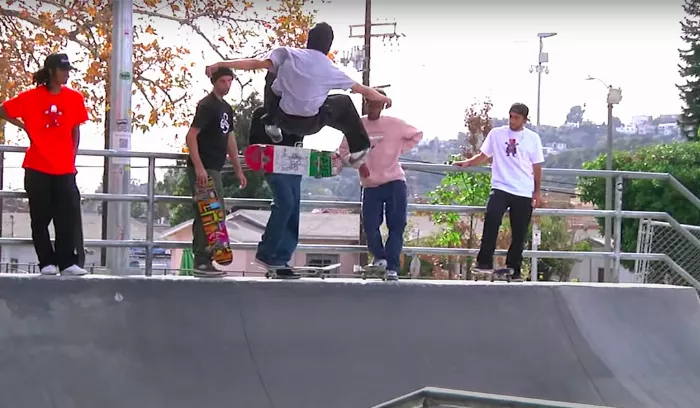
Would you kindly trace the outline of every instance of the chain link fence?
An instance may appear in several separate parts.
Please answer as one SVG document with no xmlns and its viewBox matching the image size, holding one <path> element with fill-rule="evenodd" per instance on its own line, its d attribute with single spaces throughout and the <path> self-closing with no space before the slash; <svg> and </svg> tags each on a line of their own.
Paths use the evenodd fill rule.
<svg viewBox="0 0 700 408">
<path fill-rule="evenodd" d="M 670 258 L 695 279 L 700 281 L 700 248 L 674 228 L 669 223 L 645 219 L 640 221 L 637 245 L 637 253 L 661 253 L 666 255 Z M 635 281 L 639 283 L 664 284 L 690 286 L 689 282 L 672 269 L 666 262 L 639 260 L 635 262 Z M 683 225 L 681 226 L 700 240 L 700 226 Z"/>
</svg>

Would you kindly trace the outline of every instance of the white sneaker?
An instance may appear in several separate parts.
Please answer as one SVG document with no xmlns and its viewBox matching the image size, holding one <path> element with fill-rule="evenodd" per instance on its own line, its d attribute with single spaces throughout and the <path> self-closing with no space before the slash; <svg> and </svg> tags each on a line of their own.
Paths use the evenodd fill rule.
<svg viewBox="0 0 700 408">
<path fill-rule="evenodd" d="M 364 159 L 371 149 L 371 147 L 361 151 L 349 154 L 348 161 L 349 166 L 354 168 L 358 168 L 364 163 Z"/>
<path fill-rule="evenodd" d="M 68 267 L 61 271 L 61 275 L 72 276 L 81 276 L 86 274 L 89 273 L 85 270 L 76 265 L 73 265 Z"/>
<path fill-rule="evenodd" d="M 387 261 L 383 259 L 375 259 L 366 267 L 381 268 L 386 268 L 387 266 Z"/>
<path fill-rule="evenodd" d="M 264 127 L 265 131 L 270 138 L 273 142 L 274 143 L 280 143 L 283 139 L 283 135 L 281 130 L 279 127 L 272 125 L 267 125 Z"/>
<path fill-rule="evenodd" d="M 391 281 L 398 280 L 398 274 L 396 271 L 388 270 L 387 269 L 386 275 L 386 279 Z"/>
<path fill-rule="evenodd" d="M 48 265 L 41 268 L 40 273 L 42 275 L 56 275 L 58 274 L 58 270 L 56 266 L 54 265 Z"/>
</svg>

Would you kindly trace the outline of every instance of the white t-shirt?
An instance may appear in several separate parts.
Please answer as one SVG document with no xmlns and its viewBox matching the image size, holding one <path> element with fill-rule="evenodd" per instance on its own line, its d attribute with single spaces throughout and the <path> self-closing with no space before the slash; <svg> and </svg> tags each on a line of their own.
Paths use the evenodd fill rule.
<svg viewBox="0 0 700 408">
<path fill-rule="evenodd" d="M 346 91 L 357 83 L 336 66 L 332 62 L 328 56 L 319 51 L 311 49 L 303 49 L 288 47 L 280 47 L 272 51 L 268 57 L 272 62 L 277 76 L 272 86 L 273 92 L 281 97 L 280 108 L 286 113 L 290 115 L 309 117 L 316 115 L 328 96 L 330 90 L 341 90 Z"/>
<path fill-rule="evenodd" d="M 491 187 L 515 195 L 525 197 L 532 197 L 534 190 L 534 183 L 533 164 L 544 163 L 543 148 L 538 134 L 526 128 L 521 131 L 513 131 L 506 125 L 491 129 L 481 147 L 481 152 L 492 158 L 492 180 Z"/>
</svg>

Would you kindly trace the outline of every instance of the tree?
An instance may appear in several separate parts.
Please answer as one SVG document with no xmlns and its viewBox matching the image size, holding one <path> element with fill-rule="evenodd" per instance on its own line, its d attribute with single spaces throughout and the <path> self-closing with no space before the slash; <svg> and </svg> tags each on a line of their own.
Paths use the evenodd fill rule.
<svg viewBox="0 0 700 408">
<path fill-rule="evenodd" d="M 439 187 L 427 194 L 432 204 L 451 205 L 482 206 L 486 204 L 490 190 L 490 174 L 479 173 L 451 172 L 444 176 Z M 431 218 L 436 224 L 444 226 L 444 230 L 436 239 L 434 244 L 441 247 L 458 248 L 474 248 L 477 241 L 477 236 L 476 232 L 477 220 L 483 218 L 481 215 L 473 214 L 466 216 L 452 212 L 445 213 L 432 213 Z M 464 122 L 468 132 L 466 136 L 467 145 L 462 147 L 462 152 L 452 156 L 449 162 L 461 160 L 471 157 L 477 153 L 485 138 L 493 127 L 489 114 L 493 105 L 488 99 L 480 103 L 474 103 L 466 109 Z M 441 263 L 438 257 L 434 257 L 434 264 Z M 467 262 L 471 264 L 471 256 Z"/>
<path fill-rule="evenodd" d="M 575 242 L 574 232 L 570 230 L 568 223 L 565 217 L 541 216 L 536 219 L 539 228 L 541 240 L 537 250 L 548 251 L 591 251 L 591 246 L 587 241 Z M 573 259 L 537 258 L 538 274 L 538 280 L 545 281 L 551 281 L 553 276 L 557 276 L 559 281 L 568 281 L 573 268 L 579 260 Z M 529 276 L 530 270 L 530 262 L 523 261 L 523 276 Z M 530 226 L 527 240 L 526 241 L 526 248 L 532 248 L 532 227 Z"/>
<path fill-rule="evenodd" d="M 190 82 L 193 77 L 191 70 L 194 64 L 190 49 L 183 46 L 165 46 L 164 37 L 155 26 L 175 23 L 183 36 L 191 35 L 200 38 L 209 50 L 202 53 L 202 59 L 208 59 L 207 54 L 215 53 L 218 59 L 230 59 L 241 55 L 265 52 L 275 45 L 291 45 L 304 43 L 316 11 L 306 11 L 307 0 L 282 0 L 263 7 L 256 7 L 249 0 L 168 2 L 161 0 L 146 0 L 134 3 L 133 92 L 136 97 L 132 118 L 135 128 L 144 131 L 157 124 L 175 126 L 188 126 L 192 108 Z M 108 117 L 110 94 L 110 62 L 112 42 L 112 1 L 97 2 L 88 0 L 12 0 L 0 6 L 0 33 L 3 55 L 0 70 L 6 76 L 2 87 L 13 91 L 23 89 L 29 84 L 31 72 L 39 68 L 42 58 L 50 52 L 65 48 L 69 43 L 78 46 L 77 54 L 72 56 L 77 65 L 86 68 L 71 85 L 84 93 L 92 120 L 100 121 Z M 251 83 L 236 77 L 241 89 Z M 219 27 L 216 31 L 203 30 L 206 27 Z"/>
<path fill-rule="evenodd" d="M 231 169 L 224 169 L 222 176 L 225 197 L 242 198 L 271 198 L 271 192 L 265 182 L 262 173 L 250 171 L 245 172 L 248 183 L 245 189 L 239 189 L 239 183 Z M 234 112 L 234 130 L 239 151 L 244 151 L 249 144 L 248 140 L 250 123 L 254 109 L 263 104 L 258 93 L 254 92 L 237 104 L 232 105 Z M 172 189 L 172 195 L 192 196 L 192 192 L 184 169 L 169 169 L 162 182 L 157 183 L 163 189 Z M 191 219 L 195 216 L 194 207 L 190 204 L 176 204 L 170 206 L 170 225 L 175 225 Z M 230 208 L 230 212 L 246 208 L 242 206 Z M 185 166 L 184 161 L 178 165 Z"/>
<path fill-rule="evenodd" d="M 700 0 L 686 0 L 683 8 L 686 15 L 681 23 L 682 39 L 688 46 L 684 49 L 679 49 L 679 55 L 682 62 L 679 66 L 679 73 L 685 80 L 685 84 L 676 86 L 680 92 L 680 96 L 684 103 L 679 121 L 680 129 L 688 140 L 697 140 L 698 136 L 697 132 L 700 127 L 700 77 Z"/>
<path fill-rule="evenodd" d="M 585 106 L 576 105 L 572 107 L 566 117 L 566 123 L 582 125 L 581 124 L 583 121 L 583 116 L 585 112 Z"/>
<path fill-rule="evenodd" d="M 615 170 L 627 171 L 670 173 L 675 177 L 696 196 L 700 194 L 700 169 L 697 165 L 700 161 L 700 142 L 677 142 L 642 148 L 634 152 L 615 152 L 613 159 Z M 630 211 L 656 211 L 669 213 L 681 224 L 700 225 L 700 213 L 696 207 L 677 191 L 669 186 L 667 182 L 659 180 L 625 179 L 623 186 L 623 198 L 622 209 Z M 581 194 L 581 200 L 592 203 L 599 208 L 604 208 L 605 198 L 605 180 L 601 178 L 580 178 L 578 183 Z M 625 218 L 622 222 L 622 234 L 621 249 L 625 252 L 636 252 L 636 245 L 639 221 Z M 602 154 L 594 160 L 583 164 L 583 169 L 600 170 L 605 169 L 606 155 Z M 602 218 L 597 220 L 601 228 L 605 225 Z"/>
</svg>

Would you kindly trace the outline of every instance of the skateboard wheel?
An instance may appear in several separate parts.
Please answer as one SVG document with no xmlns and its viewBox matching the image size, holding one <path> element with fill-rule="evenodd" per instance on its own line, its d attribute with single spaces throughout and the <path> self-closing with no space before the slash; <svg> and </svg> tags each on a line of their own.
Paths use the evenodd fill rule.
<svg viewBox="0 0 700 408">
<path fill-rule="evenodd" d="M 322 281 L 323 279 L 324 281 L 326 277 L 323 273 L 321 276 Z"/>
</svg>

